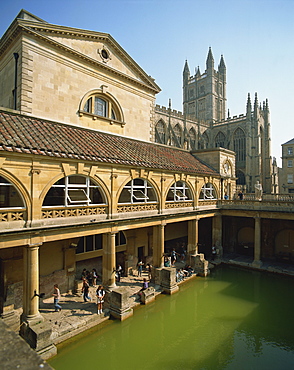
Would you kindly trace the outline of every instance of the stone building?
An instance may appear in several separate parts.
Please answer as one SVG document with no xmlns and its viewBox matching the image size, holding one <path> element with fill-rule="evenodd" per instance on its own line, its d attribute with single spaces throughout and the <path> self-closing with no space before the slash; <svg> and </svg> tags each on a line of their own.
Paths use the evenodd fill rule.
<svg viewBox="0 0 294 370">
<path fill-rule="evenodd" d="M 200 122 L 164 108 L 155 108 L 155 96 L 160 90 L 153 78 L 146 74 L 109 34 L 50 24 L 22 9 L 0 40 L 0 192 L 0 314 L 6 320 L 19 320 L 15 309 L 22 309 L 21 321 L 29 327 L 43 320 L 39 312 L 39 292 L 51 297 L 54 283 L 58 283 L 62 292 L 73 291 L 83 269 L 97 268 L 100 281 L 110 290 L 116 285 L 114 270 L 121 263 L 126 274 L 131 274 L 140 259 L 154 266 L 153 272 L 159 284 L 163 263 L 163 255 L 173 248 L 186 247 L 188 262 L 200 253 L 208 258 L 212 244 L 216 246 L 220 255 L 224 252 L 250 255 L 257 267 L 264 259 L 274 259 L 278 254 L 294 250 L 293 241 L 293 205 L 284 206 L 278 198 L 259 201 L 249 197 L 242 202 L 233 199 L 236 192 L 235 153 L 218 139 L 219 145 L 208 146 L 217 127 L 226 128 L 225 139 L 239 143 L 240 151 L 236 158 L 243 153 L 243 145 L 250 145 L 237 130 L 245 130 L 244 125 L 254 133 L 250 142 L 262 142 L 261 133 L 268 136 L 269 120 L 252 130 L 249 122 L 269 116 L 267 103 L 261 110 L 256 101 L 252 114 L 249 99 L 247 117 L 232 118 L 237 131 L 232 131 L 229 118 L 223 122 Z M 178 132 L 173 126 L 178 121 Z M 224 200 L 225 192 L 230 198 Z"/>
<path fill-rule="evenodd" d="M 292 139 L 282 145 L 282 168 L 279 169 L 280 189 L 281 193 L 288 193 L 293 194 L 294 192 L 294 166 L 293 168 L 294 162 L 294 139 Z"/>
<path fill-rule="evenodd" d="M 226 66 L 222 55 L 217 70 L 214 69 L 214 60 L 211 48 L 209 48 L 206 64 L 206 70 L 202 74 L 198 66 L 195 76 L 191 74 L 186 60 L 183 72 L 183 113 L 164 107 L 156 106 L 154 141 L 165 144 L 188 149 L 193 151 L 201 149 L 221 147 L 234 151 L 236 155 L 236 170 L 237 184 L 242 190 L 250 193 L 254 191 L 254 185 L 257 181 L 261 182 L 266 193 L 278 193 L 278 185 L 274 175 L 275 169 L 271 154 L 270 112 L 267 100 L 260 105 L 256 93 L 252 104 L 249 93 L 247 100 L 246 113 L 238 116 L 230 117 L 229 111 L 226 117 L 227 108 L 226 87 Z"/>
</svg>

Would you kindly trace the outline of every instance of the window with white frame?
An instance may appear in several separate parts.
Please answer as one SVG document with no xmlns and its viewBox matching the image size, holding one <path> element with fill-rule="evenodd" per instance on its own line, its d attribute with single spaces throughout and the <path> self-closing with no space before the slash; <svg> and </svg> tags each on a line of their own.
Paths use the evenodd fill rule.
<svg viewBox="0 0 294 370">
<path fill-rule="evenodd" d="M 167 195 L 166 201 L 178 202 L 181 201 L 191 201 L 192 199 L 192 194 L 190 189 L 184 181 L 176 181 L 170 188 Z"/>
<path fill-rule="evenodd" d="M 97 116 L 107 118 L 112 120 L 116 120 L 121 121 L 122 119 L 119 108 L 118 107 L 116 103 L 108 96 L 104 94 L 94 94 L 88 98 L 83 108 L 83 112 L 86 113 Z"/>
<path fill-rule="evenodd" d="M 288 147 L 288 155 L 293 155 L 293 147 Z"/>
<path fill-rule="evenodd" d="M 287 174 L 287 183 L 289 184 L 293 184 L 293 174 Z"/>
<path fill-rule="evenodd" d="M 288 160 L 288 163 L 287 164 L 288 168 L 292 168 L 293 166 L 293 160 Z"/>
<path fill-rule="evenodd" d="M 119 203 L 142 203 L 155 202 L 157 201 L 154 189 L 153 188 L 148 182 L 148 181 L 144 179 L 137 178 L 132 180 L 127 184 L 125 186 L 123 189 L 119 198 Z"/>
<path fill-rule="evenodd" d="M 103 193 L 99 185 L 93 182 L 89 177 L 76 175 L 72 175 L 63 178 L 59 180 L 51 187 L 46 196 L 43 203 L 43 206 L 67 206 L 65 207 L 74 206 L 83 206 L 99 204 L 105 204 Z"/>
<path fill-rule="evenodd" d="M 206 183 L 202 188 L 201 190 L 199 199 L 208 200 L 216 199 L 216 192 L 214 187 L 213 184 L 209 183 Z"/>
<path fill-rule="evenodd" d="M 6 179 L 4 177 L 0 176 L 0 208 L 25 208 L 23 199 L 16 187 Z"/>
</svg>

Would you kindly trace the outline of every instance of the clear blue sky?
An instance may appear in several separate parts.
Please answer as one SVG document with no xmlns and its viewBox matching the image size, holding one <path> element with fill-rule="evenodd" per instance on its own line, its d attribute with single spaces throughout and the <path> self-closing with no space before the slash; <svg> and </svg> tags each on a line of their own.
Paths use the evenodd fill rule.
<svg viewBox="0 0 294 370">
<path fill-rule="evenodd" d="M 172 108 L 182 111 L 182 72 L 186 58 L 192 75 L 197 65 L 203 73 L 208 49 L 212 47 L 216 68 L 222 53 L 227 67 L 227 89 L 228 107 L 231 116 L 245 113 L 247 94 L 250 93 L 252 101 L 256 91 L 261 102 L 268 98 L 271 113 L 272 155 L 276 157 L 280 166 L 281 145 L 294 137 L 294 119 L 293 115 L 294 99 L 294 0 L 145 0 L 37 0 L 0 0 L 0 35 L 2 35 L 22 8 L 50 23 L 108 33 L 112 35 L 116 40 L 145 71 L 154 78 L 163 91 L 157 96 L 157 104 L 168 106 L 168 98 L 172 98 Z"/>
</svg>

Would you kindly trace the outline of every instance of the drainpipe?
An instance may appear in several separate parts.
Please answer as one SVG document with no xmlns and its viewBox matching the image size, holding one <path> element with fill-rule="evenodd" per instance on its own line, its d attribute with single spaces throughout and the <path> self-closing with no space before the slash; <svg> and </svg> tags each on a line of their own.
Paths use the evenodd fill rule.
<svg viewBox="0 0 294 370">
<path fill-rule="evenodd" d="M 16 110 L 17 108 L 17 74 L 18 70 L 17 70 L 19 54 L 17 53 L 13 53 L 15 60 L 15 75 L 14 92 L 13 90 L 14 96 L 14 104 L 13 109 Z"/>
</svg>

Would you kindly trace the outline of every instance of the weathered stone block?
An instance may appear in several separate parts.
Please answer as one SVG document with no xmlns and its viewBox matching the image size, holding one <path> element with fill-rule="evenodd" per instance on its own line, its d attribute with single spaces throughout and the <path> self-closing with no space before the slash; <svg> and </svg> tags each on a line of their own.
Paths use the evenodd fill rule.
<svg viewBox="0 0 294 370">
<path fill-rule="evenodd" d="M 209 262 L 204 258 L 204 254 L 199 254 L 191 256 L 191 265 L 196 273 L 200 276 L 206 276 L 210 273 L 209 268 Z"/>
<path fill-rule="evenodd" d="M 141 299 L 140 299 L 142 303 L 146 305 L 147 304 L 153 302 L 155 299 L 155 291 L 154 287 L 148 287 L 148 288 L 142 291 L 141 294 Z"/>
<path fill-rule="evenodd" d="M 110 295 L 110 315 L 113 317 L 122 321 L 129 317 L 133 315 L 133 309 L 131 309 L 129 295 L 129 291 L 125 288 L 124 288 L 118 287 L 120 288 L 113 289 Z"/>
<path fill-rule="evenodd" d="M 173 294 L 179 290 L 176 280 L 176 269 L 174 268 L 162 268 L 161 271 L 161 286 L 164 292 L 171 295 L 172 294 Z"/>
</svg>

